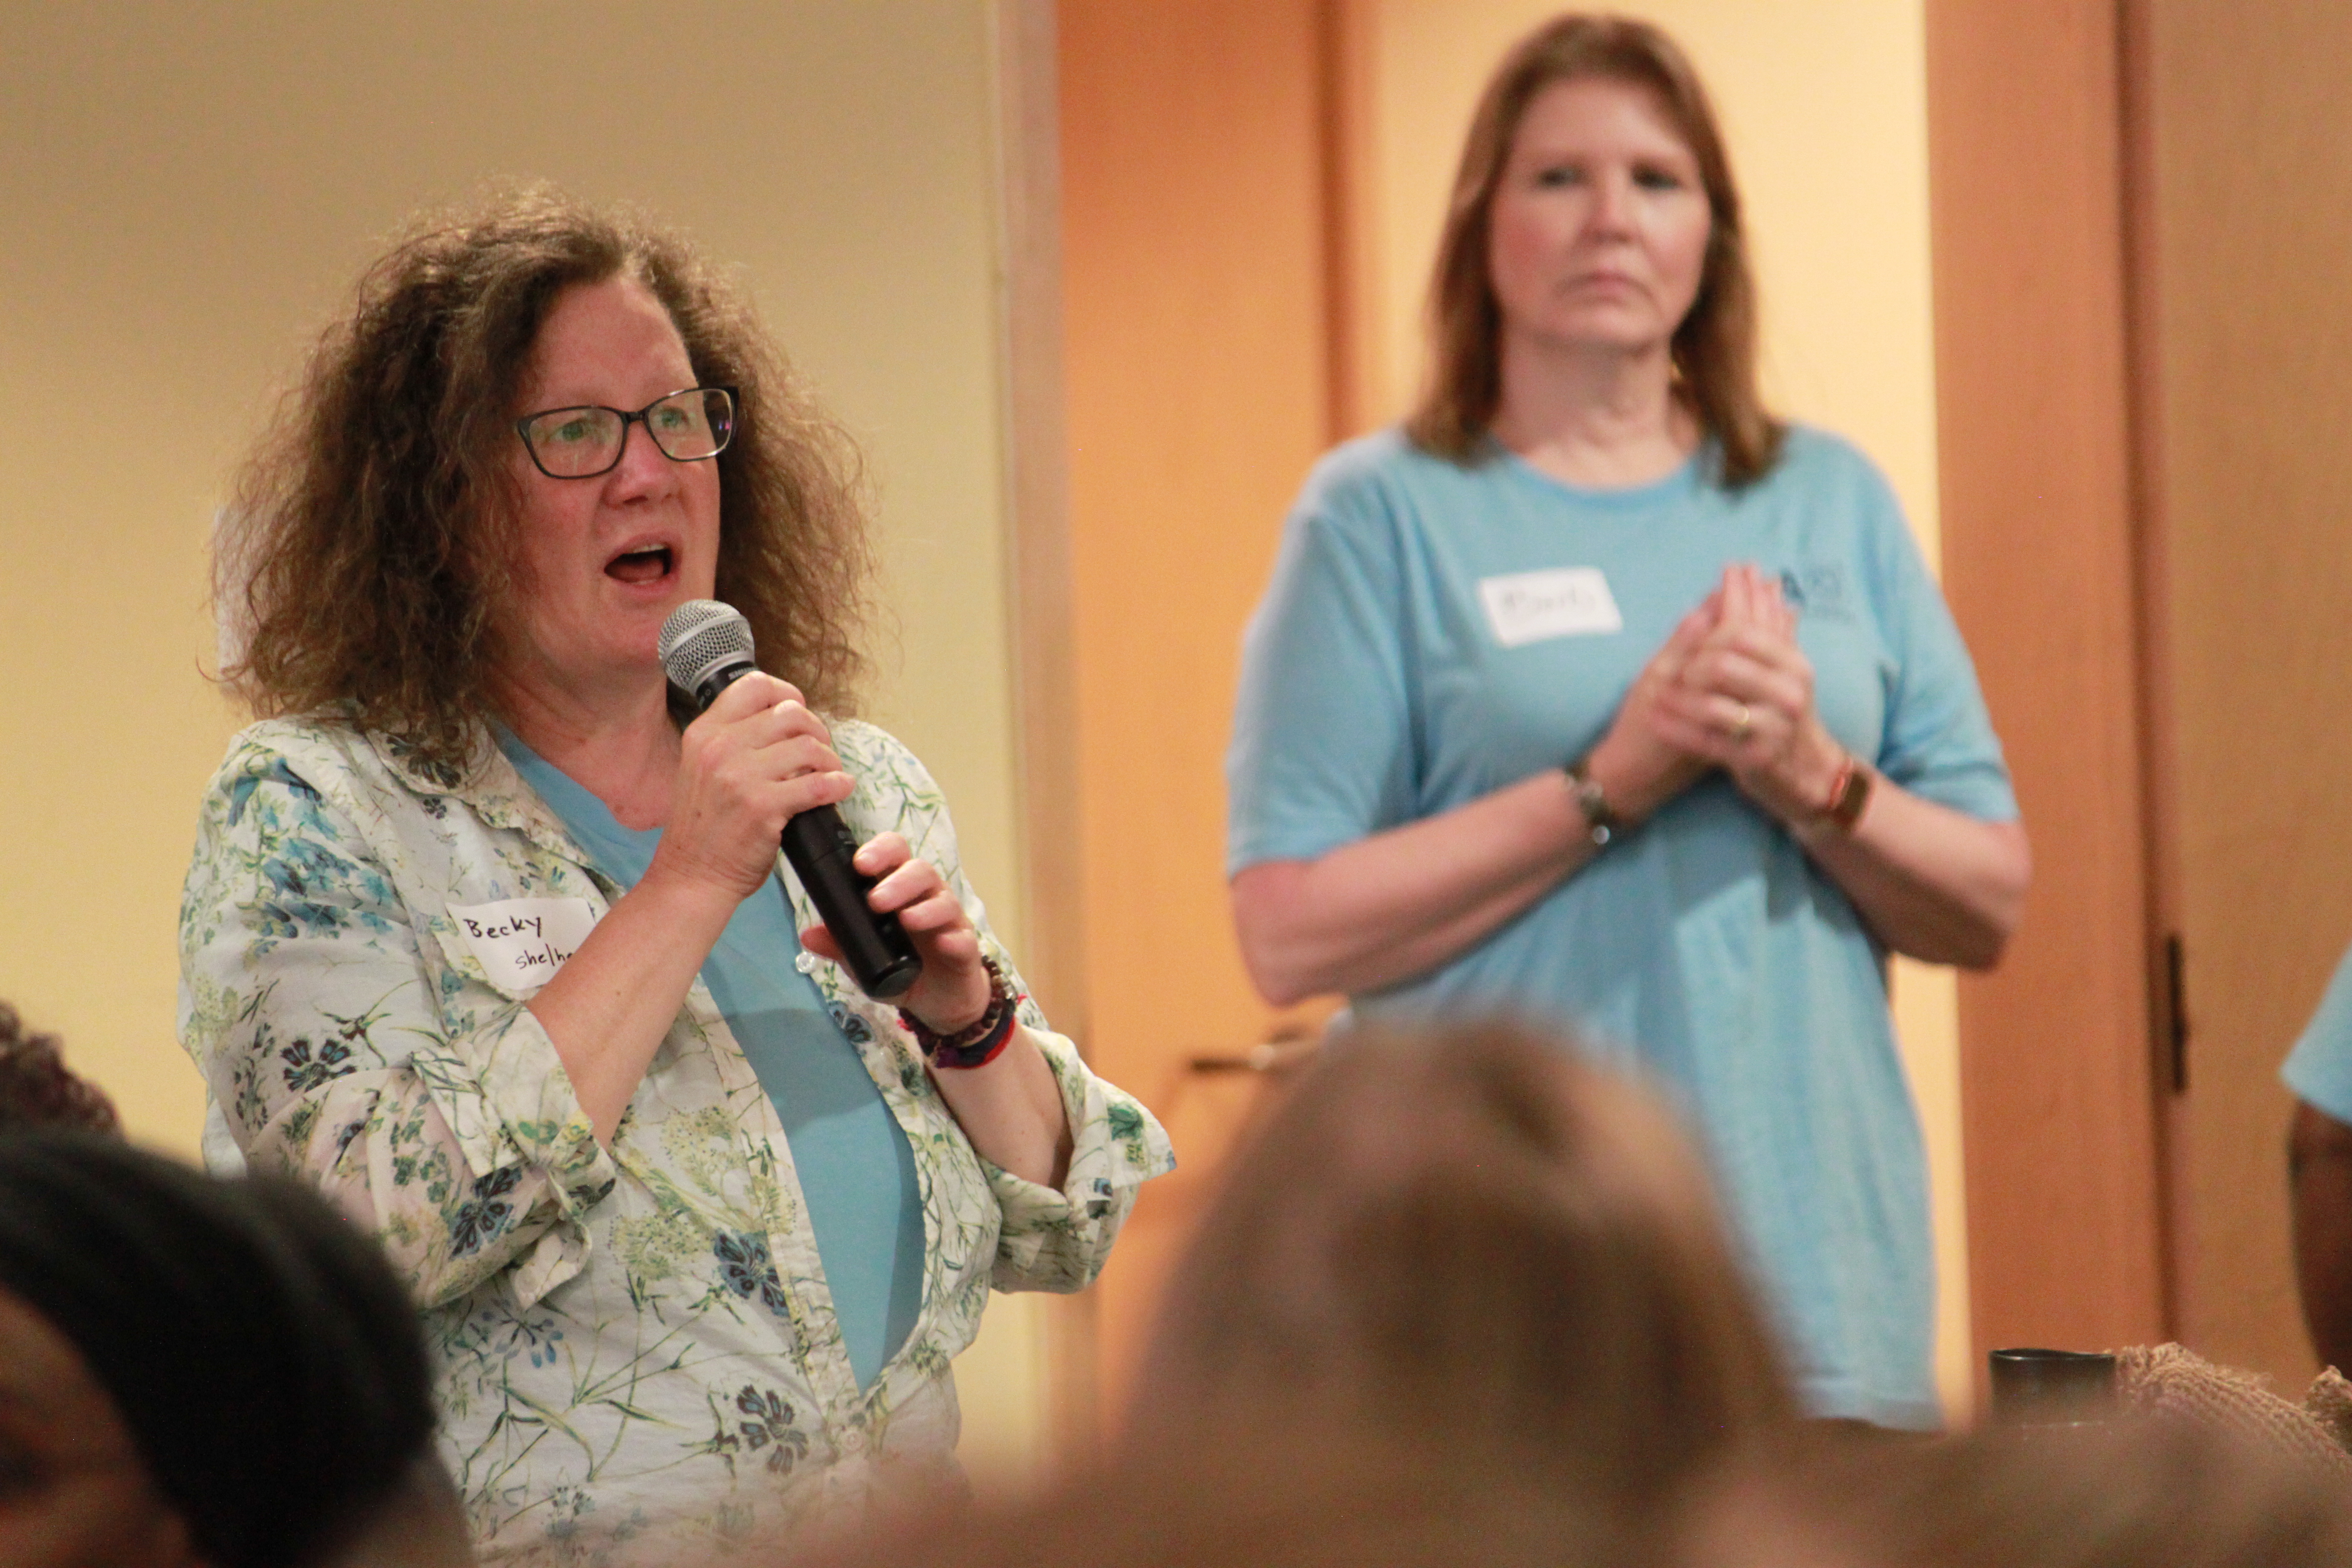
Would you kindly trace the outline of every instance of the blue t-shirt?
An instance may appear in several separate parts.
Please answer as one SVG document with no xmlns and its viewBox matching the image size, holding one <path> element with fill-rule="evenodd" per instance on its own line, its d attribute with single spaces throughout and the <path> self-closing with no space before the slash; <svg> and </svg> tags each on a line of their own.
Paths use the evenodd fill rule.
<svg viewBox="0 0 2352 1568">
<path fill-rule="evenodd" d="M 2336 969 L 2316 1011 L 2281 1068 L 2281 1077 L 2297 1098 L 2339 1121 L 2352 1124 L 2352 952 L 2348 952 Z"/>
<path fill-rule="evenodd" d="M 790 900 L 774 877 L 737 909 L 700 971 L 703 979 L 782 1124 L 848 1357 L 861 1390 L 868 1386 L 911 1331 L 919 1310 L 926 1243 L 920 1197 L 911 1149 L 853 1046 L 833 1019 L 816 985 L 793 961 L 801 951 Z M 606 876 L 626 889 L 642 878 L 660 840 L 660 830 L 633 830 L 621 826 L 600 799 L 502 730 L 499 741 L 509 759 Z"/>
<path fill-rule="evenodd" d="M 1711 450 L 1645 487 L 1594 491 L 1560 484 L 1500 448 L 1465 467 L 1420 452 L 1392 430 L 1342 446 L 1317 466 L 1287 524 L 1270 589 L 1247 631 L 1229 781 L 1229 868 L 1304 858 L 1455 807 L 1584 753 L 1602 736 L 1638 671 L 1733 562 L 1753 562 L 1780 578 L 1815 674 L 1818 712 L 1838 740 L 1906 789 L 1983 819 L 2013 819 L 2016 803 L 1965 648 L 1882 477 L 1838 438 L 1796 428 L 1772 472 L 1738 492 L 1710 480 Z M 1598 1054 L 1641 1067 L 1681 1103 L 1698 1129 L 1812 1411 L 1895 1426 L 1929 1427 L 1940 1419 L 1932 1376 L 1933 1267 L 1921 1138 L 1892 1034 L 1880 953 L 1844 896 L 1781 827 L 1717 773 L 1692 787 L 1482 943 L 1441 968 L 1351 1002 L 1365 1019 L 1505 1014 L 1577 1026 Z"/>
</svg>

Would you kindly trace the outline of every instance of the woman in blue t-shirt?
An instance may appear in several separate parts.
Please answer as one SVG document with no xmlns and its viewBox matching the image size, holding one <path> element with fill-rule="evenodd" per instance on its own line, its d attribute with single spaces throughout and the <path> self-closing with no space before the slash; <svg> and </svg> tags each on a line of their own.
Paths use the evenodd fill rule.
<svg viewBox="0 0 2352 1568">
<path fill-rule="evenodd" d="M 1887 1019 L 1884 953 L 1980 967 L 2000 956 L 2031 876 L 2026 838 L 1966 651 L 1881 476 L 1846 444 L 1770 419 L 1753 387 L 1757 307 L 1727 157 L 1703 89 L 1674 43 L 1647 24 L 1568 16 L 1537 31 L 1507 58 L 1480 101 L 1458 172 L 1433 284 L 1434 363 L 1426 395 L 1405 426 L 1342 447 L 1317 467 L 1289 522 L 1272 586 L 1249 632 L 1230 770 L 1232 894 L 1243 948 L 1259 988 L 1276 1003 L 1341 991 L 1367 1016 L 1505 1011 L 1575 1025 L 1666 1083 L 1704 1134 L 1812 1410 L 1899 1426 L 1933 1426 L 1931 1255 L 1920 1139 Z"/>
</svg>

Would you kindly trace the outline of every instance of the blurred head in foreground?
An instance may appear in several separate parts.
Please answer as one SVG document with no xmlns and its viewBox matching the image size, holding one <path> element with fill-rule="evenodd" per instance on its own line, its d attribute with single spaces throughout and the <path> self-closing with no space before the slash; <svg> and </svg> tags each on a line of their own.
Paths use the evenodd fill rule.
<svg viewBox="0 0 2352 1568">
<path fill-rule="evenodd" d="M 1412 1034 L 1355 1033 L 1334 1041 L 1241 1159 L 1169 1289 L 1129 1421 L 1136 1445 L 1169 1448 L 1215 1444 L 1222 1434 L 1297 1426 L 1369 1432 L 1424 1447 L 1454 1470 L 1525 1469 L 1612 1510 L 1649 1505 L 1747 1436 L 1786 1421 L 1793 1408 L 1783 1373 L 1728 1246 L 1700 1162 L 1667 1113 L 1635 1086 L 1580 1064 L 1557 1043 L 1506 1025 Z"/>
<path fill-rule="evenodd" d="M 61 1046 L 56 1036 L 28 1031 L 13 1007 L 0 1002 L 0 1132 L 42 1127 L 77 1128 L 95 1133 L 117 1133 L 120 1123 L 114 1108 L 104 1093 L 69 1070 L 64 1064 Z"/>
<path fill-rule="evenodd" d="M 1103 1563 L 1163 1568 L 1672 1568 L 1659 1553 L 1672 1544 L 1663 1531 L 1612 1515 L 1542 1477 L 1448 1461 L 1424 1446 L 1335 1424 L 1293 1423 L 1278 1428 L 1233 1431 L 1194 1448 L 1123 1451 L 1104 1466 L 1081 1470 L 1042 1497 L 971 1510 L 942 1508 L 810 1553 L 804 1548 L 765 1561 L 797 1568 L 1097 1568 Z"/>
<path fill-rule="evenodd" d="M 2308 1568 L 2352 1563 L 2352 1501 L 2335 1475 L 2240 1433 L 2170 1417 L 2033 1433 L 1999 1427 L 1938 1442 L 1884 1443 L 1811 1438 L 1746 1457 L 1696 1505 L 1680 1556 L 1686 1568 Z"/>
<path fill-rule="evenodd" d="M 405 1295 L 373 1247 L 310 1190 L 272 1181 L 222 1182 L 110 1140 L 66 1131 L 0 1134 L 0 1562 L 10 1563 L 209 1564 L 209 1568 L 301 1568 L 353 1559 L 378 1563 L 463 1561 L 463 1526 L 429 1449 L 435 1422 L 423 1344 Z"/>
</svg>

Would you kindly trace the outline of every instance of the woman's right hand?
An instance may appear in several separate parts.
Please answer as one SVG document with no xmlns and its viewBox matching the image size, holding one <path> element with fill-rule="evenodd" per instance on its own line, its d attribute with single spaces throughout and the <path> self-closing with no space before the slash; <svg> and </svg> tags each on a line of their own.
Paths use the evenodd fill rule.
<svg viewBox="0 0 2352 1568">
<path fill-rule="evenodd" d="M 1683 618 L 1637 677 L 1606 734 L 1589 755 L 1587 768 L 1613 811 L 1628 822 L 1643 821 L 1700 778 L 1714 764 L 1669 738 L 1672 721 L 1664 701 L 1720 619 L 1723 599 L 1719 588 Z"/>
<path fill-rule="evenodd" d="M 855 784 L 830 746 L 829 731 L 793 685 L 757 670 L 732 682 L 683 733 L 667 824 L 648 875 L 661 874 L 728 892 L 738 902 L 754 893 L 773 873 L 782 830 L 792 816 L 814 807 L 836 804 L 851 795 Z"/>
<path fill-rule="evenodd" d="M 756 671 L 736 681 L 683 732 L 663 837 L 645 877 L 614 903 L 570 960 L 527 1004 L 549 1037 L 599 1140 L 609 1142 L 649 1063 L 710 951 L 739 905 L 773 875 L 783 826 L 795 813 L 844 799 L 853 788 L 822 724 L 786 682 Z"/>
</svg>

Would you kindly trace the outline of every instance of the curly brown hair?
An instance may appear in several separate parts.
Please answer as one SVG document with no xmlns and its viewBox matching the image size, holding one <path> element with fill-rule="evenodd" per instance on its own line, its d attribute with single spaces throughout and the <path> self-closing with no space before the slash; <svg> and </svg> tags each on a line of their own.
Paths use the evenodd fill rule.
<svg viewBox="0 0 2352 1568">
<path fill-rule="evenodd" d="M 816 709 L 848 713 L 864 665 L 857 644 L 871 564 L 861 459 L 846 435 L 801 388 L 741 291 L 674 232 L 629 211 L 596 209 L 537 185 L 494 195 L 472 209 L 423 217 L 362 278 L 352 314 L 328 329 L 235 485 L 215 566 L 215 598 L 246 636 L 222 676 L 258 717 L 325 712 L 396 738 L 430 765 L 462 767 L 478 745 L 498 644 L 519 587 L 509 528 L 520 498 L 510 458 L 512 406 L 544 319 L 563 289 L 625 275 L 643 282 L 669 312 L 700 383 L 736 387 L 741 405 L 734 439 L 719 458 L 722 510 L 715 591 L 751 622 L 761 666 L 799 684 Z"/>
<path fill-rule="evenodd" d="M 1506 55 L 1480 97 L 1461 155 L 1433 274 L 1428 305 L 1431 363 L 1423 391 L 1405 426 L 1412 439 L 1424 449 L 1464 463 L 1478 456 L 1500 403 L 1500 310 L 1490 278 L 1489 227 L 1494 199 L 1520 121 L 1545 88 L 1571 79 L 1599 78 L 1646 88 L 1698 164 L 1712 219 L 1697 298 L 1671 339 L 1676 395 L 1718 446 L 1722 482 L 1735 489 L 1762 477 L 1777 460 L 1785 427 L 1762 406 L 1756 378 L 1759 303 L 1743 229 L 1740 201 L 1714 110 L 1692 65 L 1668 35 L 1649 23 L 1617 16 L 1564 14 L 1537 29 Z"/>
<path fill-rule="evenodd" d="M 113 1135 L 121 1131 L 117 1111 L 105 1093 L 65 1067 L 60 1041 L 53 1035 L 26 1031 L 14 1007 L 0 1002 L 0 1131 L 47 1128 L 70 1129 Z"/>
</svg>

